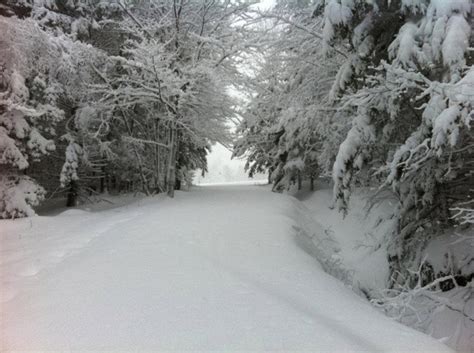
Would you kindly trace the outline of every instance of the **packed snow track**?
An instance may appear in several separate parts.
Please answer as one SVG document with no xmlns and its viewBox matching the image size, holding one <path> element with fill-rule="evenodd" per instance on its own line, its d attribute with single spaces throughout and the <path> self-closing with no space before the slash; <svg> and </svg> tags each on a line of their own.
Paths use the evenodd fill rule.
<svg viewBox="0 0 474 353">
<path fill-rule="evenodd" d="M 298 201 L 289 196 L 272 193 L 262 186 L 214 186 L 196 188 L 188 192 L 178 193 L 174 200 L 159 196 L 134 202 L 124 206 L 98 212 L 71 210 L 55 216 L 44 216 L 27 219 L 0 221 L 1 242 L 0 257 L 1 292 L 0 299 L 1 319 L 0 350 L 189 350 L 260 351 L 271 350 L 327 352 L 450 352 L 446 346 L 427 336 L 394 322 L 377 311 L 337 280 L 325 273 L 315 258 L 302 249 L 295 237 L 298 218 L 294 210 Z"/>
</svg>

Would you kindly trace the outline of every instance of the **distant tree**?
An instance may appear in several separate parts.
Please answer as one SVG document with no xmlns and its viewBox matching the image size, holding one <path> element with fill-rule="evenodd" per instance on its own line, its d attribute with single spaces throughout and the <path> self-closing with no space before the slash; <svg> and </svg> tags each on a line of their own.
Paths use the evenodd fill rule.
<svg viewBox="0 0 474 353">
<path fill-rule="evenodd" d="M 337 72 L 337 63 L 341 61 L 338 56 L 333 56 L 330 61 L 324 58 L 322 37 L 317 33 L 321 22 L 313 19 L 313 6 L 308 2 L 282 2 L 272 11 L 261 14 L 262 19 L 273 22 L 276 32 L 268 49 L 263 63 L 258 71 L 254 94 L 243 115 L 244 120 L 237 132 L 242 136 L 236 143 L 234 155 L 247 155 L 247 168 L 250 175 L 268 169 L 275 190 L 282 190 L 295 182 L 300 186 L 302 178 L 312 180 L 329 172 L 335 157 L 335 150 L 342 139 L 346 130 L 344 116 L 331 106 L 328 95 Z"/>
<path fill-rule="evenodd" d="M 114 69 L 102 73 L 103 81 L 100 85 L 95 85 L 92 93 L 100 95 L 99 102 L 94 108 L 113 113 L 110 117 L 123 126 L 120 139 L 133 150 L 138 172 L 145 192 L 149 192 L 150 174 L 155 181 L 155 190 L 165 190 L 172 197 L 185 168 L 204 167 L 203 162 L 209 142 L 229 140 L 227 121 L 235 114 L 233 110 L 234 100 L 228 95 L 228 88 L 238 73 L 235 59 L 250 47 L 244 27 L 234 22 L 246 11 L 249 4 L 229 1 L 203 2 L 160 1 L 151 3 L 120 3 L 127 18 L 119 24 L 129 38 L 124 45 L 121 56 L 112 58 Z M 147 161 L 154 161 L 154 165 L 148 165 Z"/>
</svg>

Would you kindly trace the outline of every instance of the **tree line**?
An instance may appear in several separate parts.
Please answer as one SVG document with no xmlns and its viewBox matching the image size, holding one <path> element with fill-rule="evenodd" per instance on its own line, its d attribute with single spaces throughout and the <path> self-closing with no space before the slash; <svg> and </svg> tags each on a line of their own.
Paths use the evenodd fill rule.
<svg viewBox="0 0 474 353">
<path fill-rule="evenodd" d="M 367 186 L 379 190 L 372 196 L 370 209 L 375 209 L 379 201 L 389 198 L 394 201 L 393 216 L 398 224 L 387 236 L 393 285 L 415 277 L 408 271 L 418 267 L 423 260 L 419 256 L 429 240 L 454 228 L 461 230 L 473 223 L 474 207 L 474 132 L 472 128 L 474 100 L 474 11 L 470 1 L 394 0 L 390 1 L 336 0 L 313 1 L 305 0 L 286 1 L 280 0 L 273 10 L 258 14 L 275 28 L 274 39 L 257 71 L 255 91 L 244 113 L 234 154 L 247 157 L 247 167 L 250 174 L 268 170 L 274 191 L 284 190 L 307 179 L 312 184 L 317 177 L 331 177 L 334 185 L 334 207 L 345 213 L 350 212 L 350 198 L 354 188 Z"/>
<path fill-rule="evenodd" d="M 7 0 L 0 7 L 0 167 L 0 217 L 7 218 L 29 216 L 45 197 L 67 196 L 67 206 L 76 205 L 78 199 L 106 191 L 141 191 L 148 195 L 164 191 L 173 196 L 174 190 L 191 183 L 194 169 L 206 170 L 206 157 L 212 143 L 218 141 L 229 146 L 228 120 L 236 115 L 236 101 L 229 93 L 229 88 L 240 80 L 238 65 L 244 53 L 248 53 L 259 45 L 243 20 L 251 3 L 242 1 L 130 0 L 105 1 L 93 0 L 53 1 Z"/>
</svg>

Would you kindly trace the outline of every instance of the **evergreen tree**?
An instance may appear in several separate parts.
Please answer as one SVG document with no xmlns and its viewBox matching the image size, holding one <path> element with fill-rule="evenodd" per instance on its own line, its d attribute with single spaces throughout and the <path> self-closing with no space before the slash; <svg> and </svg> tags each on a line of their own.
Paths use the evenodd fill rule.
<svg viewBox="0 0 474 353">
<path fill-rule="evenodd" d="M 52 139 L 55 135 L 55 127 L 64 117 L 63 111 L 56 105 L 61 89 L 55 80 L 60 71 L 53 63 L 61 59 L 61 53 L 47 35 L 32 22 L 9 18 L 0 17 L 0 30 L 2 34 L 0 49 L 2 53 L 0 60 L 0 163 L 2 172 L 0 176 L 0 217 L 5 218 L 28 216 L 34 214 L 32 207 L 38 205 L 44 196 L 45 190 L 28 176 L 28 169 L 33 161 L 37 161 L 55 149 L 55 145 Z"/>
<path fill-rule="evenodd" d="M 247 154 L 247 168 L 250 175 L 268 170 L 275 190 L 283 190 L 295 182 L 301 187 L 301 179 L 313 180 L 317 177 L 328 173 L 335 158 L 335 150 L 343 137 L 343 133 L 347 131 L 346 125 L 347 119 L 329 104 L 328 95 L 337 70 L 336 65 L 340 61 L 340 57 L 332 57 L 330 61 L 325 58 L 322 51 L 323 42 L 321 36 L 317 34 L 320 23 L 312 18 L 313 7 L 303 2 L 283 2 L 270 12 L 262 15 L 266 19 L 271 19 L 278 31 L 273 37 L 271 46 L 267 50 L 262 68 L 258 71 L 254 94 L 244 114 L 244 120 L 239 129 L 241 136 L 237 142 L 234 154 L 238 156 Z"/>
<path fill-rule="evenodd" d="M 449 225 L 452 221 L 449 209 L 458 203 L 471 200 L 474 179 L 471 172 L 473 134 L 470 128 L 472 117 L 472 95 L 466 92 L 472 89 L 473 58 L 468 53 L 469 42 L 472 38 L 472 17 L 470 1 L 384 1 L 368 4 L 364 1 L 344 1 L 332 0 L 325 3 L 324 37 L 327 48 L 345 40 L 352 48 L 350 55 L 339 71 L 332 92 L 332 100 L 341 99 L 342 104 L 354 111 L 352 127 L 340 148 L 333 170 L 335 198 L 340 208 L 346 211 L 352 185 L 364 175 L 363 170 L 383 177 L 382 187 L 390 187 L 399 200 L 398 210 L 399 226 L 394 231 L 391 252 L 391 263 L 398 272 L 413 260 L 414 252 L 427 239 L 426 235 L 436 233 L 442 224 Z"/>
</svg>

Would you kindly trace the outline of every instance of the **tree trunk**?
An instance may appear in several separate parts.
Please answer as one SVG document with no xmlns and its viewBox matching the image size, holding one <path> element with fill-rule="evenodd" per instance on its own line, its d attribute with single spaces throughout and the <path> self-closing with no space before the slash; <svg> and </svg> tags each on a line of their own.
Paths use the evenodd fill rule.
<svg viewBox="0 0 474 353">
<path fill-rule="evenodd" d="M 160 148 L 157 144 L 154 147 L 154 163 L 155 167 L 154 184 L 155 191 L 156 193 L 160 193 L 161 192 L 160 181 Z M 153 123 L 154 131 L 154 139 L 155 141 L 159 141 L 159 137 L 157 124 L 158 124 L 157 120 L 155 119 Z"/>
<path fill-rule="evenodd" d="M 148 187 L 148 182 L 146 178 L 142 161 L 140 154 L 137 150 L 136 146 L 132 143 L 132 148 L 138 163 L 138 169 L 139 174 L 142 184 L 142 188 L 146 195 L 149 196 L 150 194 Z M 131 137 L 133 136 L 132 129 L 128 121 L 127 116 L 125 113 L 125 111 L 121 110 L 122 114 L 122 119 L 127 129 L 129 136 Z"/>
<path fill-rule="evenodd" d="M 102 168 L 100 180 L 100 193 L 103 194 L 106 190 L 106 184 L 105 180 L 106 178 L 106 174 L 103 166 Z"/>
<path fill-rule="evenodd" d="M 69 185 L 69 190 L 68 190 L 66 207 L 73 207 L 77 206 L 78 192 L 78 185 L 77 181 L 73 180 L 72 180 Z"/>
<path fill-rule="evenodd" d="M 167 192 L 168 196 L 172 198 L 174 197 L 174 193 L 176 181 L 176 166 L 177 144 L 177 130 L 175 126 L 172 126 L 170 130 L 170 144 L 168 165 L 167 172 Z"/>
<path fill-rule="evenodd" d="M 180 178 L 178 177 L 177 176 L 175 186 L 175 190 L 181 190 L 182 182 Z"/>
</svg>

